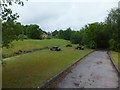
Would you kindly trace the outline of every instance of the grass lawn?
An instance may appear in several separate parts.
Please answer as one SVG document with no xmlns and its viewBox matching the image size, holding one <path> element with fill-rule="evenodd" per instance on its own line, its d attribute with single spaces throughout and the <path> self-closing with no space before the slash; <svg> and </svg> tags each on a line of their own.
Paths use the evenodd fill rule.
<svg viewBox="0 0 120 90">
<path fill-rule="evenodd" d="M 68 41 L 60 39 L 50 39 L 38 40 L 34 40 L 31 39 L 22 41 L 21 40 L 12 42 L 13 46 L 12 48 L 6 49 L 8 48 L 3 48 L 2 51 L 3 54 L 10 54 L 17 51 L 22 50 L 27 50 L 31 49 L 42 48 L 48 46 L 62 46 L 67 44 L 71 42 L 69 41 Z"/>
<path fill-rule="evenodd" d="M 118 62 L 118 57 L 119 59 L 118 55 L 119 57 L 118 53 L 119 55 L 120 53 L 114 51 L 110 51 L 110 52 L 115 63 L 118 67 L 120 70 L 120 62 Z"/>
<path fill-rule="evenodd" d="M 67 41 L 63 40 L 63 43 L 58 42 L 60 41 L 62 42 L 61 40 L 57 40 L 55 44 L 55 42 L 50 40 L 50 42 L 54 42 L 52 43 L 54 44 L 47 42 L 49 46 L 50 45 L 54 45 L 53 44 L 57 45 L 57 43 L 60 47 L 61 45 L 62 51 L 58 52 L 54 52 L 49 50 L 49 49 L 38 51 L 31 53 L 29 53 L 4 59 L 6 63 L 6 64 L 3 68 L 3 75 L 2 79 L 3 79 L 2 85 L 3 83 L 3 88 L 36 88 L 36 87 L 41 85 L 41 84 L 52 76 L 58 73 L 62 70 L 66 68 L 66 67 L 74 62 L 79 59 L 79 58 L 92 51 L 91 49 L 86 49 L 82 51 L 80 50 L 75 50 L 75 45 L 72 46 L 74 47 L 65 47 L 66 43 L 70 43 Z M 46 45 L 47 47 L 47 44 L 45 44 Z"/>
</svg>

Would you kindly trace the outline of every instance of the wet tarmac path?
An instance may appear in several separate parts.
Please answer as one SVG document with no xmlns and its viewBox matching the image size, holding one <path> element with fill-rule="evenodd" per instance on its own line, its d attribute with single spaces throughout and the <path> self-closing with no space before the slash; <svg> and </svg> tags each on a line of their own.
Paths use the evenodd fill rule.
<svg viewBox="0 0 120 90">
<path fill-rule="evenodd" d="M 84 59 L 80 64 L 69 73 L 66 76 L 62 81 L 58 83 L 57 87 L 60 88 L 118 88 L 118 74 L 115 68 L 112 64 L 107 53 L 107 51 L 98 50 L 100 51 L 96 51 L 90 54 L 86 57 Z"/>
</svg>

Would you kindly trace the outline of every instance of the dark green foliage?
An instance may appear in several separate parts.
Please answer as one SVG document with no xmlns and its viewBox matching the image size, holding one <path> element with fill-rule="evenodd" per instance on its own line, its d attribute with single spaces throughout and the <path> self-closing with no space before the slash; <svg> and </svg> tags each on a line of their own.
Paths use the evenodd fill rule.
<svg viewBox="0 0 120 90">
<path fill-rule="evenodd" d="M 25 25 L 27 26 L 21 25 L 21 23 L 16 22 L 16 21 L 19 16 L 16 12 L 15 15 L 10 8 L 8 6 L 12 5 L 13 3 L 17 3 L 18 5 L 22 5 L 22 6 L 24 5 L 22 1 L 20 0 L 9 0 L 4 2 L 4 0 L 0 2 L 3 4 L 0 4 L 1 6 L 2 11 L 1 13 L 2 19 L 1 23 L 2 21 L 2 47 L 8 47 L 6 48 L 10 47 L 12 41 L 17 40 L 21 40 L 29 38 L 34 39 L 42 39 L 42 34 L 47 32 L 41 30 L 38 25 Z"/>
<path fill-rule="evenodd" d="M 52 36 L 56 38 L 58 37 L 58 31 L 56 30 L 52 32 Z"/>
<path fill-rule="evenodd" d="M 116 51 L 120 51 L 120 9 L 112 9 L 108 15 L 108 16 L 106 20 L 107 27 L 110 27 L 108 28 L 110 37 L 109 42 L 110 47 L 111 49 Z"/>
<path fill-rule="evenodd" d="M 103 23 L 95 23 L 87 25 L 84 29 L 85 29 L 84 38 L 84 43 L 90 48 L 105 48 L 109 47 L 109 43 L 108 42 L 109 38 L 109 34 L 106 30 L 106 25 Z"/>
<path fill-rule="evenodd" d="M 81 44 L 82 43 L 83 35 L 82 37 L 82 32 L 80 31 L 73 31 L 72 35 L 71 33 L 71 38 L 70 39 L 71 43 L 76 44 Z"/>
<path fill-rule="evenodd" d="M 28 38 L 35 39 L 42 39 L 42 35 L 43 33 L 41 29 L 40 30 L 39 26 L 34 24 L 35 25 L 30 24 L 32 25 L 27 25 L 25 31 L 25 35 L 29 36 L 28 37 Z"/>
<path fill-rule="evenodd" d="M 3 46 L 9 47 L 10 43 L 14 40 L 18 40 L 19 32 L 18 27 L 19 29 L 19 25 L 16 23 L 15 19 L 16 21 L 19 16 L 16 12 L 14 15 L 12 11 L 8 6 L 12 5 L 12 3 L 16 3 L 23 6 L 24 5 L 22 1 L 18 0 L 2 0 L 1 2 L 0 0 L 1 5 L 0 3 L 1 8 L 2 12 L 1 10 L 2 22 L 2 35 L 3 33 L 2 38 L 2 46 L 5 47 Z"/>
<path fill-rule="evenodd" d="M 13 33 L 15 33 L 14 30 L 14 23 L 8 22 L 10 23 L 6 22 L 8 23 L 3 23 L 2 26 L 2 46 L 5 47 L 3 46 L 9 47 L 10 42 L 12 42 L 15 38 L 16 40 L 16 35 Z"/>
<path fill-rule="evenodd" d="M 112 9 L 108 15 L 108 16 L 104 23 L 95 23 L 87 25 L 84 29 L 85 29 L 84 38 L 84 42 L 88 47 L 93 48 L 93 47 L 98 48 L 109 48 L 116 51 L 120 51 L 119 48 L 120 50 L 120 9 Z"/>
<path fill-rule="evenodd" d="M 66 40 L 70 40 L 71 35 L 72 31 L 71 28 L 67 28 L 69 29 L 65 30 L 63 36 L 64 34 L 64 39 Z"/>
<path fill-rule="evenodd" d="M 92 48 L 96 48 L 97 44 L 96 46 L 96 38 L 97 28 L 97 24 L 99 23 L 92 23 L 94 24 L 89 24 L 85 26 L 84 31 L 85 29 L 84 34 L 84 38 L 83 36 L 84 40 L 84 44 L 85 43 L 87 47 Z"/>
<path fill-rule="evenodd" d="M 66 30 L 54 31 L 53 36 L 57 36 L 57 37 L 62 39 L 69 40 L 72 42 L 70 43 L 79 44 L 83 44 L 87 46 L 89 48 L 94 48 L 92 49 L 99 48 L 109 48 L 116 51 L 120 51 L 120 9 L 112 9 L 108 15 L 108 16 L 105 21 L 105 22 L 98 23 L 98 22 L 86 25 L 86 26 L 79 31 L 73 31 L 69 28 Z"/>
<path fill-rule="evenodd" d="M 60 30 L 58 33 L 58 38 L 65 39 L 66 40 L 70 40 L 70 39 L 72 32 L 71 28 L 66 29 L 68 30 Z"/>
<path fill-rule="evenodd" d="M 64 39 L 64 32 L 65 31 L 61 30 L 59 31 L 57 36 L 59 37 L 57 38 Z"/>
<path fill-rule="evenodd" d="M 42 34 L 44 33 L 48 35 L 47 38 L 50 39 L 53 37 L 54 38 L 58 38 L 62 39 L 69 40 L 72 42 L 70 43 L 79 44 L 83 44 L 87 46 L 89 48 L 109 48 L 116 51 L 120 51 L 120 9 L 112 9 L 109 13 L 105 21 L 106 22 L 97 23 L 99 22 L 89 24 L 87 25 L 79 31 L 72 31 L 71 28 L 69 28 L 65 30 L 58 30 L 60 31 L 55 30 L 54 32 L 50 33 L 49 32 L 47 33 L 39 28 L 39 26 L 35 24 L 33 25 L 27 25 L 25 26 L 20 23 L 16 22 L 16 21 L 19 16 L 17 13 L 13 14 L 12 11 L 8 6 L 12 5 L 13 2 L 23 6 L 23 2 L 19 1 L 19 0 L 14 2 L 14 0 L 12 1 L 7 0 L 9 1 L 1 4 L 2 10 L 2 30 L 3 33 L 2 38 L 3 38 L 2 42 L 2 46 L 10 47 L 9 46 L 9 45 L 12 41 L 17 40 L 21 40 L 29 38 L 34 39 L 42 39 Z"/>
</svg>

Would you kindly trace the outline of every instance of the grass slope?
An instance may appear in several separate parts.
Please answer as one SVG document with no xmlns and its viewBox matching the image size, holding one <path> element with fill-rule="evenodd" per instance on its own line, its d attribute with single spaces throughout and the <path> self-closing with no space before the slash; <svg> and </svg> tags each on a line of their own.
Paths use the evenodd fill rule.
<svg viewBox="0 0 120 90">
<path fill-rule="evenodd" d="M 118 67 L 120 70 L 120 62 L 118 62 L 119 60 L 117 59 L 119 59 L 118 55 L 119 57 L 118 53 L 119 55 L 120 53 L 114 51 L 110 51 L 110 52 L 115 63 Z"/>
<path fill-rule="evenodd" d="M 67 44 L 71 42 L 69 41 L 68 41 L 60 39 L 48 39 L 40 40 L 36 40 L 28 39 L 30 40 L 19 41 L 21 40 L 12 42 L 13 46 L 12 48 L 6 49 L 8 48 L 3 48 L 2 51 L 3 54 L 10 54 L 17 51 L 22 50 L 27 50 L 31 49 L 42 48 L 48 46 L 62 46 Z"/>
<path fill-rule="evenodd" d="M 62 70 L 66 68 L 67 66 L 71 64 L 77 60 L 81 57 L 90 52 L 91 51 L 93 50 L 89 49 L 86 49 L 82 51 L 78 50 L 74 50 L 75 46 L 74 44 L 73 47 L 65 47 L 66 43 L 70 43 L 67 41 L 65 43 L 64 39 L 63 41 L 56 39 L 55 41 L 55 39 L 52 41 L 50 40 L 50 44 L 48 40 L 48 42 L 45 42 L 49 44 L 50 45 L 54 45 L 53 44 L 61 46 L 62 50 L 63 51 L 57 52 L 53 52 L 47 49 L 45 50 L 38 51 L 31 53 L 29 53 L 5 59 L 6 64 L 3 68 L 3 78 L 2 76 L 3 82 L 3 88 L 35 88 L 40 85 L 52 76 L 58 73 Z M 58 42 L 60 41 L 64 43 L 62 43 Z"/>
</svg>

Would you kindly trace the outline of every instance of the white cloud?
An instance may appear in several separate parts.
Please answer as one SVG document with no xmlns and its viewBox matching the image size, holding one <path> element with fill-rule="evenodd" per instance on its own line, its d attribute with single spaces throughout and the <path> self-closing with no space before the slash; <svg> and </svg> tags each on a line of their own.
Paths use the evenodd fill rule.
<svg viewBox="0 0 120 90">
<path fill-rule="evenodd" d="M 86 0 L 83 2 L 82 3 L 83 0 L 77 0 L 82 2 L 41 2 L 25 2 L 25 4 L 22 8 L 22 6 L 14 5 L 12 7 L 13 11 L 18 13 L 20 16 L 21 17 L 17 20 L 20 21 L 24 24 L 36 24 L 40 25 L 40 27 L 44 30 L 48 31 L 52 31 L 56 29 L 58 30 L 61 29 L 65 29 L 69 27 L 73 28 L 74 30 L 78 30 L 82 28 L 85 24 L 91 23 L 99 21 L 99 22 L 104 21 L 104 20 L 107 15 L 109 10 L 114 7 L 117 7 L 118 0 L 109 0 L 111 2 L 108 2 L 108 0 L 101 0 L 97 0 L 100 2 L 96 2 L 93 0 L 90 2 L 92 0 Z"/>
</svg>

